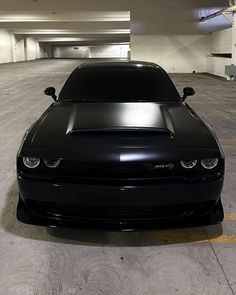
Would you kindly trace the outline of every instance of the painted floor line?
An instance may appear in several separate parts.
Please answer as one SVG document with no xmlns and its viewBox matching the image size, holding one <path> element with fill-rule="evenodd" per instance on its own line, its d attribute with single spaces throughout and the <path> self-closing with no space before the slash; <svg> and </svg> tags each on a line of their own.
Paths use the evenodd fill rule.
<svg viewBox="0 0 236 295">
<path fill-rule="evenodd" d="M 221 235 L 221 236 L 213 238 L 209 238 L 209 239 L 209 241 L 215 243 L 213 242 L 222 243 L 236 243 L 236 235 Z M 208 240 L 203 240 L 205 241 L 198 241 L 201 242 L 207 242 Z"/>
<path fill-rule="evenodd" d="M 236 220 L 236 214 L 225 214 L 224 219 L 227 220 Z"/>
<path fill-rule="evenodd" d="M 216 237 L 212 237 L 208 239 L 207 238 L 204 234 L 200 235 L 202 234 L 189 233 L 188 235 L 182 235 L 177 232 L 174 234 L 160 234 L 162 235 L 157 234 L 152 236 L 152 238 L 154 238 L 161 242 L 168 243 L 185 243 L 190 242 L 205 243 L 211 241 L 209 242 L 216 243 L 236 243 L 236 235 L 223 235 Z"/>
<path fill-rule="evenodd" d="M 198 230 L 191 229 L 187 229 L 185 230 L 168 230 L 152 232 L 149 233 L 149 237 L 158 241 L 166 243 L 183 243 L 190 242 L 205 243 L 211 241 L 209 242 L 216 243 L 236 243 L 236 235 L 220 235 L 208 233 L 208 238 L 205 233 Z"/>
</svg>

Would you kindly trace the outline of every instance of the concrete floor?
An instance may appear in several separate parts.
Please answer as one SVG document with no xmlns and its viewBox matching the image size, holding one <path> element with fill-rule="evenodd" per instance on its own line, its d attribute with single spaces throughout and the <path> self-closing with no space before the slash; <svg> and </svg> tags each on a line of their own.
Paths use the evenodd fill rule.
<svg viewBox="0 0 236 295">
<path fill-rule="evenodd" d="M 226 157 L 226 178 L 222 197 L 226 216 L 223 225 L 200 228 L 150 232 L 119 233 L 53 229 L 20 224 L 15 217 L 18 196 L 15 171 L 15 156 L 26 127 L 39 116 L 51 102 L 50 98 L 43 95 L 44 87 L 53 85 L 59 90 L 70 71 L 80 62 L 75 60 L 45 60 L 32 62 L 6 65 L 0 65 L 0 209 L 0 295 L 26 295 L 39 294 L 45 295 L 70 294 L 93 295 L 97 294 L 110 295 L 123 295 L 192 294 L 236 294 L 236 286 L 236 181 L 236 83 L 201 74 L 176 74 L 172 76 L 179 90 L 186 86 L 193 86 L 197 92 L 196 96 L 188 99 L 189 104 L 198 112 L 201 117 L 213 127 L 222 144 Z"/>
</svg>

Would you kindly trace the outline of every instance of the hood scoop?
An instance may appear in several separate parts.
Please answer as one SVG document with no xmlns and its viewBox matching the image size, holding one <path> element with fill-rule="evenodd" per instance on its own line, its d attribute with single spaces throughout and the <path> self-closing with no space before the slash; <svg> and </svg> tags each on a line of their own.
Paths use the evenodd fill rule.
<svg viewBox="0 0 236 295">
<path fill-rule="evenodd" d="M 139 136 L 137 135 L 143 136 L 147 135 L 162 136 L 171 136 L 173 135 L 172 131 L 166 128 L 146 127 L 108 127 L 104 128 L 77 128 L 73 129 L 68 132 L 69 135 L 76 135 L 80 134 L 85 135 L 97 135 L 101 134 L 120 135 L 128 135 Z"/>
<path fill-rule="evenodd" d="M 68 123 L 66 133 L 68 135 L 82 134 L 86 135 L 93 134 L 109 134 L 116 135 L 114 134 L 140 136 L 152 134 L 156 136 L 172 136 L 174 133 L 173 125 L 169 114 L 164 107 L 154 103 L 86 103 L 82 104 L 76 105 L 72 111 Z"/>
</svg>

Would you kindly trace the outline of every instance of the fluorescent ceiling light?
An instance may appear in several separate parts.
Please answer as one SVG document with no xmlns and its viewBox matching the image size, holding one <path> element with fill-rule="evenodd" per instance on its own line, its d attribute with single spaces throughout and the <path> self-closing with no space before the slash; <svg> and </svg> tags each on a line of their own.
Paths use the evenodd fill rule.
<svg viewBox="0 0 236 295">
<path fill-rule="evenodd" d="M 85 35 L 96 34 L 130 34 L 130 29 L 116 29 L 89 31 L 70 30 L 57 29 L 51 30 L 45 30 L 47 29 L 41 30 L 35 29 L 33 30 L 25 29 L 22 29 L 18 30 L 14 30 L 14 34 L 24 34 L 35 35 L 39 34 L 44 35 L 44 34 L 57 35 L 63 34 L 64 35 L 77 35 L 82 34 L 80 35 L 87 34 Z"/>
<path fill-rule="evenodd" d="M 35 11 L 23 12 L 16 12 L 12 13 L 11 11 L 6 11 L 4 12 L 0 12 L 0 22 L 43 22 L 48 21 L 52 22 L 56 21 L 80 22 L 89 21 L 93 22 L 100 21 L 130 21 L 130 11 L 118 11 L 114 12 L 110 11 L 103 11 L 105 12 L 100 11 L 96 12 L 96 11 L 56 11 L 41 11 L 33 12 Z"/>
</svg>

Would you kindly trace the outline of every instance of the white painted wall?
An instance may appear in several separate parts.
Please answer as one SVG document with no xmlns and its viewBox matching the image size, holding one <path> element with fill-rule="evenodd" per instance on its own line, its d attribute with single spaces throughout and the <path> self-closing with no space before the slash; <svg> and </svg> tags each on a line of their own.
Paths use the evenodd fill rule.
<svg viewBox="0 0 236 295">
<path fill-rule="evenodd" d="M 45 44 L 41 43 L 39 43 L 39 50 L 40 58 L 49 58 L 48 54 L 47 47 Z"/>
<path fill-rule="evenodd" d="M 20 40 L 16 40 L 15 48 L 16 60 L 17 61 L 24 61 L 25 59 L 24 41 L 24 39 L 18 39 Z"/>
<path fill-rule="evenodd" d="M 0 63 L 16 62 L 25 60 L 24 36 L 15 36 L 12 32 L 4 30 L 0 30 Z"/>
<path fill-rule="evenodd" d="M 214 54 L 223 54 L 232 53 L 232 28 L 230 28 L 222 30 L 212 33 L 211 40 L 211 53 Z"/>
<path fill-rule="evenodd" d="M 24 36 L 15 36 L 13 33 L 12 35 L 12 46 L 13 54 L 12 61 L 15 62 L 24 61 L 25 59 L 25 55 L 24 40 Z"/>
<path fill-rule="evenodd" d="M 207 61 L 208 65 L 207 68 L 207 72 L 215 75 L 223 77 L 227 77 L 225 74 L 225 65 L 230 65 L 231 63 L 231 58 L 221 57 L 209 56 Z"/>
<path fill-rule="evenodd" d="M 83 46 L 58 46 L 54 47 L 54 57 L 57 58 L 127 58 L 128 56 L 129 45 L 107 45 L 105 46 L 93 46 L 89 47 Z"/>
<path fill-rule="evenodd" d="M 11 36 L 9 32 L 5 30 L 0 30 L 0 63 L 7 63 L 12 61 L 12 44 Z"/>
<path fill-rule="evenodd" d="M 215 75 L 223 77 L 227 77 L 225 74 L 225 65 L 229 65 L 233 62 L 232 61 L 230 57 L 218 56 L 214 56 L 214 54 L 231 54 L 232 52 L 232 28 L 222 30 L 218 31 L 211 34 L 211 52 L 212 56 L 207 57 L 207 72 L 208 72 Z"/>
<path fill-rule="evenodd" d="M 194 71 L 199 72 L 207 72 L 207 56 L 209 55 L 210 51 L 211 40 L 210 35 L 138 35 L 131 35 L 131 56 L 132 60 L 141 60 L 154 62 L 160 65 L 167 71 L 173 73 L 190 73 Z"/>
<path fill-rule="evenodd" d="M 89 58 L 89 47 L 73 46 L 58 46 L 54 47 L 54 58 Z"/>
<path fill-rule="evenodd" d="M 128 57 L 129 45 L 109 45 L 105 46 L 98 46 L 90 47 L 90 58 L 123 58 L 127 59 Z"/>
<path fill-rule="evenodd" d="M 39 42 L 32 38 L 27 38 L 26 41 L 27 50 L 26 55 L 26 60 L 36 60 L 34 59 L 40 58 Z"/>
</svg>

